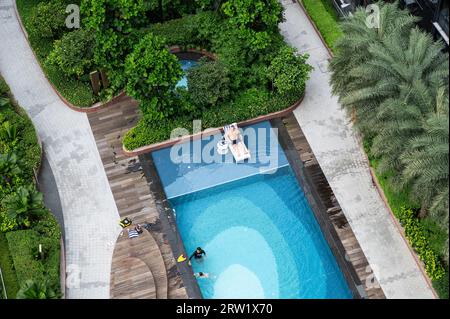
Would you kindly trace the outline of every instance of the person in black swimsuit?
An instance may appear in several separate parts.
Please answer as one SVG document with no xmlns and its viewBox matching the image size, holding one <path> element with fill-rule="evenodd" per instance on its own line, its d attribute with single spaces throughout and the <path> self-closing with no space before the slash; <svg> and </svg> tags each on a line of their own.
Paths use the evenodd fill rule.
<svg viewBox="0 0 450 319">
<path fill-rule="evenodd" d="M 203 256 L 204 254 L 206 257 L 206 253 L 201 247 L 197 247 L 197 248 L 192 254 L 189 259 L 189 261 L 193 258 L 197 259 L 201 259 Z"/>
</svg>

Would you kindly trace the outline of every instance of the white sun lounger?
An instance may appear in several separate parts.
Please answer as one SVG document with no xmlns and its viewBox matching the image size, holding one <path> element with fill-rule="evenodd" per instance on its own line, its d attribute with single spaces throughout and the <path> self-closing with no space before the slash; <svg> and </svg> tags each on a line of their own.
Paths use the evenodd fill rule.
<svg viewBox="0 0 450 319">
<path fill-rule="evenodd" d="M 224 136 L 225 140 L 228 144 L 228 146 L 236 162 L 237 163 L 242 162 L 247 159 L 251 159 L 251 155 L 242 138 L 242 136 L 240 133 L 236 144 L 233 145 L 232 141 L 231 140 L 228 136 L 228 131 L 233 127 L 238 128 L 237 124 L 233 122 L 233 124 L 225 126 L 224 131 L 225 135 Z"/>
</svg>

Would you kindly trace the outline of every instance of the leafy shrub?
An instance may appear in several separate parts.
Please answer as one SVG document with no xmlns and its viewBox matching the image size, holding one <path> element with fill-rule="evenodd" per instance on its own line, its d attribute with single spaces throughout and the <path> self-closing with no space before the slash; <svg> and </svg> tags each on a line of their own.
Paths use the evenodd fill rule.
<svg viewBox="0 0 450 319">
<path fill-rule="evenodd" d="M 197 66 L 189 70 L 187 75 L 188 85 L 188 90 L 195 104 L 201 107 L 208 107 L 216 105 L 218 101 L 226 100 L 229 95 L 229 82 L 228 71 L 221 62 L 215 61 L 202 60 Z"/>
<path fill-rule="evenodd" d="M 58 287 L 53 284 L 49 283 L 45 278 L 44 280 L 28 280 L 24 282 L 16 296 L 17 299 L 59 299 L 60 294 L 58 292 Z"/>
<path fill-rule="evenodd" d="M 445 274 L 442 278 L 433 281 L 433 286 L 441 299 L 449 299 L 449 275 L 448 266 L 445 272 Z"/>
<path fill-rule="evenodd" d="M 87 29 L 95 33 L 95 37 L 96 43 L 94 53 L 96 65 L 108 71 L 108 75 L 112 86 L 117 89 L 122 89 L 125 84 L 124 69 L 125 58 L 131 51 L 134 45 L 139 39 L 137 31 L 141 27 L 145 26 L 145 16 L 148 9 L 143 0 L 105 0 L 101 1 L 93 0 L 82 0 L 81 11 L 84 16 L 83 20 Z"/>
<path fill-rule="evenodd" d="M 34 35 L 45 38 L 49 38 L 56 39 L 60 37 L 66 27 L 65 24 L 66 15 L 65 10 L 66 6 L 64 2 L 60 0 L 52 0 L 48 2 L 40 2 L 34 10 L 30 20 L 31 29 L 30 30 Z"/>
<path fill-rule="evenodd" d="M 127 79 L 126 89 L 126 93 L 140 102 L 140 106 L 145 116 L 152 115 L 152 117 L 161 118 L 169 116 L 175 113 L 173 106 L 174 94 L 175 87 L 183 73 L 179 62 L 176 56 L 172 54 L 166 49 L 164 39 L 149 33 L 133 48 L 133 52 L 128 55 L 125 64 L 125 75 Z"/>
<path fill-rule="evenodd" d="M 196 20 L 195 16 L 185 16 L 185 17 L 178 19 L 171 20 L 163 23 L 156 23 L 150 27 L 150 32 L 158 36 L 163 37 L 168 45 L 178 45 L 184 47 L 192 46 L 190 47 L 196 46 L 196 33 L 198 29 L 196 24 Z"/>
<path fill-rule="evenodd" d="M 268 76 L 271 81 L 273 86 L 279 93 L 283 94 L 299 88 L 304 91 L 306 81 L 309 79 L 309 74 L 313 68 L 305 62 L 310 55 L 296 55 L 296 49 L 287 46 L 284 46 L 272 61 L 268 69 Z"/>
<path fill-rule="evenodd" d="M 235 0 L 225 2 L 222 6 L 223 13 L 228 17 L 228 21 L 235 29 L 239 30 L 238 36 L 250 44 L 251 48 L 255 50 L 260 50 L 265 48 L 270 45 L 272 37 L 271 35 L 278 30 L 278 24 L 282 19 L 283 8 L 278 0 Z"/>
<path fill-rule="evenodd" d="M 16 221 L 19 226 L 24 227 L 31 227 L 31 222 L 36 220 L 40 217 L 46 213 L 43 202 L 43 194 L 39 192 L 35 189 L 33 185 L 29 185 L 27 186 L 21 186 L 12 194 L 8 196 L 4 199 L 2 204 L 6 207 L 8 214 L 8 218 Z"/>
<path fill-rule="evenodd" d="M 419 256 L 420 259 L 424 262 L 426 271 L 429 277 L 433 280 L 439 280 L 445 275 L 445 271 L 440 260 L 433 250 L 431 249 L 423 228 L 415 214 L 412 210 L 403 207 L 397 216 L 401 224 L 404 228 L 406 237 L 407 237 L 411 245 L 415 250 Z"/>
<path fill-rule="evenodd" d="M 15 218 L 10 218 L 6 210 L 2 210 L 0 207 L 0 232 L 6 233 L 7 232 L 17 230 L 19 227 Z"/>
<path fill-rule="evenodd" d="M 1 174 L 0 185 L 13 185 L 15 181 L 19 176 L 22 172 L 20 161 L 16 153 L 12 152 L 5 154 L 0 154 L 0 170 Z"/>
<path fill-rule="evenodd" d="M 94 65 L 93 56 L 95 41 L 95 37 L 93 33 L 84 29 L 79 29 L 65 34 L 60 40 L 56 40 L 52 51 L 48 57 L 46 62 L 57 66 L 62 72 L 68 76 L 77 76 L 78 78 L 83 75 L 88 73 Z"/>
</svg>

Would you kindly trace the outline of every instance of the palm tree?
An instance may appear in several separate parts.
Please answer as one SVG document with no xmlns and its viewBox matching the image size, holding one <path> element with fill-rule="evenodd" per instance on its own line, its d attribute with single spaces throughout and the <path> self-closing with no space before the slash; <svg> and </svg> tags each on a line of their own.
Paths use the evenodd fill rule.
<svg viewBox="0 0 450 319">
<path fill-rule="evenodd" d="M 46 211 L 43 204 L 43 195 L 35 189 L 33 185 L 28 186 L 22 186 L 18 188 L 17 192 L 11 195 L 4 200 L 5 205 L 8 209 L 8 217 L 11 219 L 16 220 L 19 225 L 24 226 L 29 226 L 29 221 L 44 214 Z"/>
<path fill-rule="evenodd" d="M 380 9 L 379 16 L 379 28 L 370 28 L 366 23 L 368 16 L 364 8 L 358 9 L 352 17 L 346 20 L 341 24 L 344 34 L 335 44 L 336 54 L 330 64 L 331 76 L 331 82 L 333 93 L 341 98 L 346 96 L 349 91 L 353 91 L 367 85 L 367 80 L 352 75 L 351 71 L 358 66 L 365 65 L 372 57 L 368 49 L 371 44 L 380 43 L 393 35 L 406 36 L 419 18 L 413 16 L 406 10 L 400 10 L 397 2 L 391 4 L 387 4 L 383 2 L 376 3 Z M 342 105 L 349 110 L 353 110 L 354 105 L 340 101 Z"/>
<path fill-rule="evenodd" d="M 442 98 L 436 98 L 446 94 L 446 87 L 428 87 L 422 84 L 420 85 L 411 84 L 411 87 L 401 87 L 399 93 L 399 97 L 389 98 L 382 102 L 378 108 L 375 119 L 377 126 L 375 130 L 377 134 L 373 141 L 371 149 L 371 153 L 379 158 L 378 171 L 383 173 L 391 171 L 400 172 L 403 168 L 403 164 L 399 157 L 408 149 L 408 145 L 411 139 L 424 134 L 423 118 L 427 118 L 437 107 L 443 107 L 436 104 L 442 103 Z M 417 80 L 417 84 L 422 83 Z"/>
<path fill-rule="evenodd" d="M 421 200 L 423 207 L 428 208 L 431 215 L 437 219 L 440 223 L 448 228 L 449 216 L 449 152 L 449 114 L 448 105 L 449 99 L 444 90 L 440 90 L 438 97 L 438 106 L 436 112 L 431 115 L 424 123 L 424 133 L 412 139 L 408 145 L 408 150 L 400 157 L 405 167 L 402 175 L 406 184 L 412 185 L 412 194 Z"/>
<path fill-rule="evenodd" d="M 59 295 L 53 287 L 49 284 L 47 280 L 27 280 L 22 286 L 18 292 L 16 296 L 17 299 L 59 299 Z"/>
<path fill-rule="evenodd" d="M 12 152 L 5 154 L 0 154 L 0 171 L 1 175 L 0 182 L 6 183 L 7 184 L 11 184 L 13 177 L 21 173 L 22 171 L 20 167 L 20 161 L 16 153 Z"/>
<path fill-rule="evenodd" d="M 433 41 L 432 36 L 414 27 L 410 33 L 409 37 L 405 38 L 401 35 L 393 36 L 385 39 L 380 43 L 372 43 L 368 49 L 371 59 L 364 64 L 354 68 L 349 72 L 351 77 L 360 79 L 359 85 L 350 89 L 341 99 L 342 103 L 356 108 L 358 119 L 364 127 L 378 128 L 376 115 L 379 111 L 379 107 L 386 99 L 398 97 L 402 95 L 407 97 L 405 101 L 407 105 L 412 103 L 419 106 L 424 105 L 429 105 L 430 98 L 429 89 L 438 85 L 448 85 L 448 56 L 442 53 L 443 43 Z"/>
</svg>

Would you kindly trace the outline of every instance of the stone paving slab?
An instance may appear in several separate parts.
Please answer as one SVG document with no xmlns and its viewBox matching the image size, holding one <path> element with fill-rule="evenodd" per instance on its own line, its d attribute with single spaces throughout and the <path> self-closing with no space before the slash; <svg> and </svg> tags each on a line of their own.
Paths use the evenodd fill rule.
<svg viewBox="0 0 450 319">
<path fill-rule="evenodd" d="M 116 239 L 120 232 L 118 224 L 119 216 L 86 114 L 76 112 L 68 108 L 60 99 L 50 86 L 40 68 L 21 30 L 14 8 L 14 0 L 0 0 L 0 71 L 18 102 L 27 112 L 31 118 L 43 143 L 45 152 L 56 182 L 63 212 L 65 228 L 66 259 L 68 275 L 66 298 L 109 298 L 110 271 L 113 250 Z"/>
<path fill-rule="evenodd" d="M 303 53 L 310 53 L 309 63 L 315 67 L 307 84 L 305 99 L 294 113 L 345 215 L 387 298 L 434 298 L 433 293 L 403 238 L 394 223 L 383 201 L 372 182 L 368 163 L 354 131 L 349 118 L 339 104 L 337 98 L 331 94 L 330 75 L 327 71 L 329 54 L 300 6 L 290 0 L 282 0 L 286 21 L 279 26 L 287 42 Z"/>
</svg>

